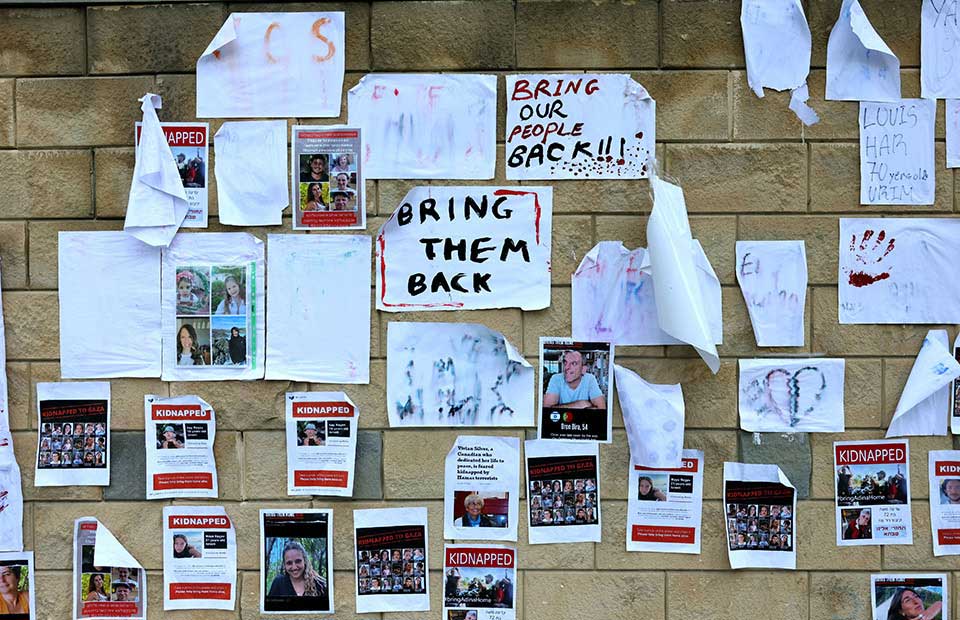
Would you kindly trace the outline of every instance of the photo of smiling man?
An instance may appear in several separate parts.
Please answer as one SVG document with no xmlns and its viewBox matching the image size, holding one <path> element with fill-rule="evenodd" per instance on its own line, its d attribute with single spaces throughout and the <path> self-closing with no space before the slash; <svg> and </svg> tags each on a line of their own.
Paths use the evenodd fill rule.
<svg viewBox="0 0 960 620">
<path fill-rule="evenodd" d="M 540 338 L 541 395 L 541 411 L 538 438 L 545 439 L 580 440 L 610 442 L 612 427 L 610 391 L 613 383 L 613 345 L 606 343 L 577 342 L 564 338 Z"/>
</svg>

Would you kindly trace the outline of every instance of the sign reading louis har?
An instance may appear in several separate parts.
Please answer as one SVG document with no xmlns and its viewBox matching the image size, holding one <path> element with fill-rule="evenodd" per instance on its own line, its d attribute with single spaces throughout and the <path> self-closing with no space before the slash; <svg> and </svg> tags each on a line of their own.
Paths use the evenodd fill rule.
<svg viewBox="0 0 960 620">
<path fill-rule="evenodd" d="M 932 205 L 935 197 L 934 134 L 936 101 L 924 99 L 905 99 L 890 103 L 862 101 L 860 105 L 861 205 Z"/>
<path fill-rule="evenodd" d="M 506 173 L 508 179 L 643 178 L 648 176 L 648 160 L 653 157 L 655 138 L 655 103 L 645 89 L 627 74 L 540 74 L 507 76 Z"/>
<path fill-rule="evenodd" d="M 358 411 L 353 402 L 342 392 L 293 392 L 286 395 L 286 428 L 288 495 L 326 495 L 352 497 L 357 435 Z"/>
<path fill-rule="evenodd" d="M 360 162 L 362 152 L 361 131 L 360 127 L 294 126 L 292 130 L 291 148 L 292 194 L 294 201 L 294 230 L 325 229 L 365 229 L 365 187 Z"/>
<path fill-rule="evenodd" d="M 377 238 L 377 309 L 386 311 L 449 310 L 518 307 L 528 311 L 549 307 L 552 215 L 552 189 L 547 187 L 436 187 L 418 186 L 409 191 L 395 212 L 380 229 Z"/>
<path fill-rule="evenodd" d="M 909 484 L 909 447 L 907 441 L 881 440 L 835 442 L 836 516 L 837 544 L 843 546 L 900 544 L 908 545 L 913 543 Z"/>
<path fill-rule="evenodd" d="M 540 337 L 541 395 L 541 403 L 538 438 L 545 439 L 585 440 L 607 442 L 612 441 L 612 399 L 609 394 L 613 383 L 613 347 L 610 343 L 594 342 L 577 342 L 570 339 Z"/>
<path fill-rule="evenodd" d="M 260 609 L 262 614 L 319 613 L 330 613 L 334 612 L 333 573 L 333 512 L 329 509 L 296 509 L 292 510 L 260 510 L 261 554 Z"/>
<path fill-rule="evenodd" d="M 194 122 L 168 122 L 160 124 L 174 157 L 187 199 L 188 213 L 179 227 L 184 228 L 206 228 L 208 223 L 208 152 L 209 142 L 208 138 L 209 124 Z M 142 123 L 136 122 L 135 141 L 139 143 Z"/>
<path fill-rule="evenodd" d="M 516 566 L 516 549 L 492 545 L 447 545 L 444 550 L 444 620 L 511 620 L 516 617 L 515 598 Z"/>
<path fill-rule="evenodd" d="M 35 479 L 35 486 L 109 485 L 110 475 L 109 443 L 110 405 L 110 382 L 78 382 L 74 383 L 37 383 L 38 426 L 39 432 Z"/>
</svg>

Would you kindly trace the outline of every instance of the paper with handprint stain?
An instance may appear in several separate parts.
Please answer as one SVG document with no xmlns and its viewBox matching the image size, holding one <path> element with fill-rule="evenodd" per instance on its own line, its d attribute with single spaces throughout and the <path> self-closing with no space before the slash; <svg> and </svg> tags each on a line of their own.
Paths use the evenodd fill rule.
<svg viewBox="0 0 960 620">
<path fill-rule="evenodd" d="M 804 346 L 804 315 L 807 279 L 807 267 L 804 241 L 736 241 L 737 279 L 744 297 L 758 346 Z"/>
<path fill-rule="evenodd" d="M 807 359 L 743 359 L 739 361 L 739 412 L 741 429 L 752 432 L 842 432 L 846 429 L 843 408 L 845 360 L 830 358 L 811 358 Z"/>
<path fill-rule="evenodd" d="M 954 357 L 949 348 L 949 340 L 946 330 L 930 330 L 924 340 L 903 390 L 886 435 L 888 438 L 892 437 L 926 435 L 947 435 L 947 420 L 950 402 L 950 383 L 960 375 L 960 365 Z"/>
<path fill-rule="evenodd" d="M 839 319 L 840 324 L 940 324 L 960 322 L 960 279 L 955 277 L 957 258 L 960 254 L 960 220 L 943 218 L 840 218 L 838 291 Z"/>
<path fill-rule="evenodd" d="M 631 464 L 646 467 L 681 467 L 683 450 L 685 409 L 681 385 L 660 385 L 647 382 L 634 372 L 619 365 L 614 365 L 615 381 L 630 448 Z"/>
</svg>

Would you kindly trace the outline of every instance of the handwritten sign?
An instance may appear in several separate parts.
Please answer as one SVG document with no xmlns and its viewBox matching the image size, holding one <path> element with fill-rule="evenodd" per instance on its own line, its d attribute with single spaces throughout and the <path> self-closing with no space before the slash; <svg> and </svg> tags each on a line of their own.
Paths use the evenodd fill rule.
<svg viewBox="0 0 960 620">
<path fill-rule="evenodd" d="M 884 103 L 861 101 L 860 107 L 861 205 L 932 205 L 935 197 L 934 133 L 936 101 L 923 99 L 903 99 L 893 103 Z"/>
<path fill-rule="evenodd" d="M 922 97 L 931 99 L 960 97 L 960 0 L 923 0 L 921 12 L 921 81 Z"/>
<path fill-rule="evenodd" d="M 506 175 L 508 179 L 587 179 L 616 178 L 627 179 L 646 178 L 649 173 L 647 161 L 654 156 L 655 130 L 655 102 L 643 87 L 626 74 L 545 74 L 507 76 Z"/>
</svg>

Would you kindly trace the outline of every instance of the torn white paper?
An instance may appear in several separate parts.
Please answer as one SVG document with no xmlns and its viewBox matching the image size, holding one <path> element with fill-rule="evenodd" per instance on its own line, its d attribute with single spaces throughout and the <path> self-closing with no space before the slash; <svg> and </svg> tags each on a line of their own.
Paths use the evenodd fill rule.
<svg viewBox="0 0 960 620">
<path fill-rule="evenodd" d="M 37 383 L 38 443 L 34 485 L 38 487 L 49 486 L 108 486 L 110 482 L 110 452 L 112 448 L 110 433 L 110 409 L 111 387 L 109 382 L 65 382 L 61 383 Z"/>
<path fill-rule="evenodd" d="M 888 437 L 927 435 L 947 435 L 947 418 L 951 399 L 950 385 L 953 380 L 960 376 L 960 365 L 952 354 L 946 330 L 930 330 L 924 340 L 903 390 L 886 435 Z"/>
<path fill-rule="evenodd" d="M 526 440 L 524 446 L 528 487 L 528 544 L 587 542 L 601 542 L 601 518 L 599 452 L 599 442 L 547 440 Z M 540 495 L 540 507 L 535 506 L 531 498 Z"/>
<path fill-rule="evenodd" d="M 317 383 L 369 384 L 371 314 L 370 305 L 371 283 L 371 238 L 365 235 L 268 235 L 270 285 L 267 291 L 267 324 L 270 335 L 266 348 L 266 378 Z"/>
<path fill-rule="evenodd" d="M 364 147 L 363 162 L 368 179 L 490 179 L 494 178 L 496 155 L 496 75 L 448 74 L 373 73 L 365 75 L 348 94 L 349 125 L 362 127 L 364 131 Z"/>
<path fill-rule="evenodd" d="M 23 551 L 23 496 L 20 469 L 16 460 L 11 433 L 4 425 L 0 423 L 0 551 Z"/>
<path fill-rule="evenodd" d="M 861 170 L 860 203 L 867 205 L 932 205 L 935 198 L 934 130 L 936 111 L 936 101 L 924 99 L 905 99 L 892 103 L 860 102 L 860 166 Z"/>
<path fill-rule="evenodd" d="M 164 506 L 163 513 L 163 544 L 164 610 L 212 609 L 231 610 L 235 609 L 237 574 L 237 545 L 234 525 L 222 506 Z"/>
<path fill-rule="evenodd" d="M 960 450 L 931 450 L 928 457 L 931 524 L 932 528 L 933 550 L 935 556 L 960 555 Z"/>
<path fill-rule="evenodd" d="M 628 484 L 627 533 L 626 550 L 634 551 L 699 554 L 701 545 L 704 454 L 700 450 L 683 450 L 681 467 L 673 468 L 662 467 L 650 468 L 631 463 L 629 467 Z"/>
<path fill-rule="evenodd" d="M 945 122 L 946 156 L 946 168 L 960 168 L 960 99 L 947 99 L 945 102 Z"/>
<path fill-rule="evenodd" d="M 20 552 L 0 553 L 0 577 L 6 578 L 11 575 L 14 579 L 14 587 L 6 591 L 0 599 L 0 615 L 4 615 L 11 620 L 37 620 L 37 611 L 35 601 L 36 583 L 34 573 L 34 555 L 32 551 Z"/>
<path fill-rule="evenodd" d="M 654 197 L 654 206 L 647 224 L 647 238 L 651 263 L 653 267 L 652 280 L 660 326 L 663 331 L 675 338 L 694 347 L 715 375 L 719 370 L 720 363 L 708 317 L 710 312 L 709 304 L 717 301 L 704 296 L 698 282 L 696 254 L 681 188 L 655 176 L 650 179 Z"/>
<path fill-rule="evenodd" d="M 179 227 L 184 228 L 206 228 L 208 224 L 208 195 L 209 183 L 208 174 L 209 158 L 208 154 L 209 138 L 209 124 L 204 122 L 161 122 L 160 125 L 174 158 L 187 200 L 188 212 Z M 135 125 L 135 143 L 138 147 L 144 124 L 138 121 Z"/>
<path fill-rule="evenodd" d="M 724 500 L 726 507 L 725 521 L 726 525 L 728 556 L 731 568 L 769 568 L 796 569 L 797 530 L 796 523 L 796 489 L 777 465 L 752 464 L 724 462 Z"/>
<path fill-rule="evenodd" d="M 138 561 L 130 554 L 110 531 L 94 517 L 81 517 L 74 522 L 73 553 L 73 620 L 100 618 L 110 620 L 121 618 L 136 620 L 144 620 L 147 616 L 146 572 Z"/>
<path fill-rule="evenodd" d="M 176 161 L 155 111 L 162 106 L 160 96 L 150 93 L 139 99 L 143 113 L 140 138 L 137 142 L 134 171 L 129 194 L 124 230 L 141 241 L 153 246 L 168 246 L 187 215 L 189 207 L 186 194 Z"/>
<path fill-rule="evenodd" d="M 955 0 L 923 0 L 921 11 L 921 97 L 929 99 L 948 98 L 960 98 L 960 59 L 957 54 L 960 49 L 960 10 Z"/>
<path fill-rule="evenodd" d="M 840 218 L 839 253 L 839 323 L 844 324 L 960 324 L 960 280 L 954 277 L 957 257 L 960 253 L 960 221 L 950 218 Z"/>
<path fill-rule="evenodd" d="M 518 437 L 467 436 L 460 435 L 445 458 L 444 499 L 444 538 L 452 540 L 497 540 L 516 541 L 519 517 L 520 447 Z"/>
<path fill-rule="evenodd" d="M 792 90 L 790 108 L 806 126 L 818 122 L 818 116 L 806 103 L 809 97 L 806 81 L 809 72 L 812 40 L 810 31 L 800 0 L 743 0 L 740 19 L 743 35 L 748 84 L 758 97 L 764 98 L 764 86 L 779 91 Z"/>
<path fill-rule="evenodd" d="M 807 282 L 807 267 L 804 241 L 736 241 L 736 276 L 747 307 L 757 344 L 761 347 L 802 347 L 805 341 L 804 318 Z"/>
<path fill-rule="evenodd" d="M 900 99 L 900 63 L 897 57 L 883 41 L 871 25 L 858 0 L 843 0 L 838 20 L 831 31 L 827 49 L 826 84 L 826 100 L 839 100 L 891 102 Z"/>
<path fill-rule="evenodd" d="M 844 386 L 845 360 L 841 358 L 773 359 L 739 359 L 739 412 L 741 429 L 751 432 L 824 432 L 839 433 L 845 431 L 844 402 Z"/>
<path fill-rule="evenodd" d="M 389 322 L 387 329 L 387 405 L 390 427 L 429 426 L 534 426 L 534 369 L 503 335 L 480 324 L 456 323 Z"/>
<path fill-rule="evenodd" d="M 285 415 L 287 466 L 287 495 L 315 495 L 351 497 L 353 493 L 359 411 L 356 406 L 344 392 L 287 392 L 286 397 Z"/>
<path fill-rule="evenodd" d="M 652 274 L 655 268 L 651 263 L 649 251 L 642 247 L 629 252 L 619 241 L 602 241 L 587 253 L 572 277 L 572 333 L 575 340 L 609 342 L 619 345 L 661 345 L 682 343 L 661 329 L 654 293 Z M 706 300 L 706 308 L 710 337 L 715 344 L 722 343 L 721 285 L 698 241 L 693 240 L 690 247 L 694 257 L 697 280 L 702 297 Z"/>
<path fill-rule="evenodd" d="M 214 139 L 219 219 L 221 224 L 240 226 L 255 226 L 278 225 L 282 223 L 282 212 L 289 205 L 286 120 L 269 121 L 243 121 L 225 122 L 216 133 Z"/>
<path fill-rule="evenodd" d="M 345 63 L 344 12 L 303 12 L 245 13 L 235 12 L 229 16 L 196 63 L 197 117 L 239 118 L 275 117 L 337 117 L 340 111 Z"/>
<path fill-rule="evenodd" d="M 426 507 L 406 507 L 402 508 L 353 510 L 356 571 L 356 613 L 367 613 L 401 611 L 430 611 L 427 511 Z M 393 565 L 396 561 L 401 567 L 400 575 L 394 575 Z M 384 575 L 384 566 L 390 566 L 388 574 Z M 412 575 L 409 580 L 401 575 Z"/>
<path fill-rule="evenodd" d="M 148 393 L 144 398 L 146 466 L 146 496 L 147 500 L 174 498 L 218 498 L 218 479 L 214 451 L 216 432 L 216 422 L 214 410 L 205 400 L 193 395 L 165 398 Z"/>
<path fill-rule="evenodd" d="M 123 232 L 104 231 L 100 232 L 59 232 L 58 267 L 60 326 L 60 359 L 61 377 L 69 378 L 159 377 L 161 369 L 160 248 L 149 246 Z"/>
<path fill-rule="evenodd" d="M 655 157 L 656 104 L 644 87 L 627 74 L 541 74 L 507 75 L 506 160 L 506 178 L 511 180 L 558 179 L 629 179 L 646 178 L 651 170 L 648 161 Z"/>
<path fill-rule="evenodd" d="M 652 468 L 676 468 L 682 466 L 685 410 L 681 384 L 667 385 L 653 384 L 646 381 L 633 371 L 615 364 L 616 385 L 631 455 L 631 464 Z"/>
</svg>

